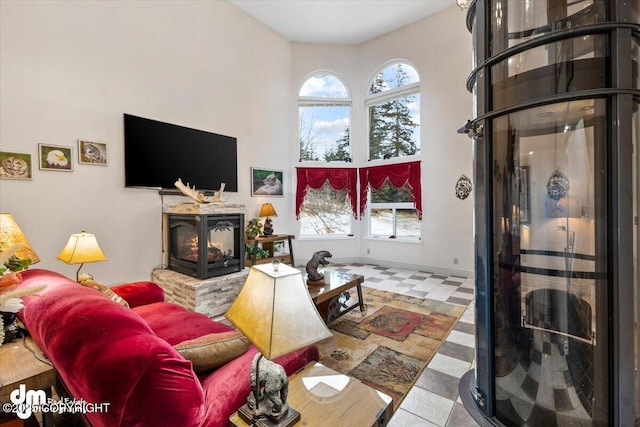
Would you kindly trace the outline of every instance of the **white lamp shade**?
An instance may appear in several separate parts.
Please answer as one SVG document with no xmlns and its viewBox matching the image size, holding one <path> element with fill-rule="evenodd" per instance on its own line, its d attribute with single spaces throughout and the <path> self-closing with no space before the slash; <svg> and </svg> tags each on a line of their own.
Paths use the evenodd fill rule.
<svg viewBox="0 0 640 427">
<path fill-rule="evenodd" d="M 66 245 L 56 258 L 68 264 L 78 264 L 102 261 L 106 260 L 106 257 L 100 248 L 94 234 L 86 233 L 84 231 L 78 234 L 72 234 L 69 239 Z"/>
<path fill-rule="evenodd" d="M 272 264 L 264 264 L 252 267 L 248 277 L 236 300 L 225 315 L 255 346 L 266 358 L 273 359 L 324 339 L 333 336 L 321 318 L 309 294 L 300 271 L 283 264 L 279 264 L 278 271 L 274 271 Z"/>
</svg>

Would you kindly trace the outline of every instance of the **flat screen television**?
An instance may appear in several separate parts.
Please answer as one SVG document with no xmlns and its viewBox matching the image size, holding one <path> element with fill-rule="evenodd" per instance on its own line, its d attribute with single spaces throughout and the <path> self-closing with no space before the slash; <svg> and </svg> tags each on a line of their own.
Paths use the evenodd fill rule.
<svg viewBox="0 0 640 427">
<path fill-rule="evenodd" d="M 164 189 L 175 189 L 175 182 L 180 178 L 185 185 L 195 186 L 197 190 L 207 191 L 218 190 L 222 182 L 226 184 L 225 191 L 237 192 L 237 138 L 135 116 L 124 113 L 125 186 Z"/>
</svg>

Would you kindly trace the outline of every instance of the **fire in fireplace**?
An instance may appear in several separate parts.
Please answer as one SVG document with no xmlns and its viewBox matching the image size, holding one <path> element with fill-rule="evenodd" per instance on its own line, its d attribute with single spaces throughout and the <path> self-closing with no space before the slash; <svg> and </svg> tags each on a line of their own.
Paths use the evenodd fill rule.
<svg viewBox="0 0 640 427">
<path fill-rule="evenodd" d="M 219 276 L 239 271 L 244 268 L 244 243 L 242 239 L 242 228 L 244 221 L 244 214 L 168 214 L 168 230 L 169 269 L 202 279 Z"/>
</svg>

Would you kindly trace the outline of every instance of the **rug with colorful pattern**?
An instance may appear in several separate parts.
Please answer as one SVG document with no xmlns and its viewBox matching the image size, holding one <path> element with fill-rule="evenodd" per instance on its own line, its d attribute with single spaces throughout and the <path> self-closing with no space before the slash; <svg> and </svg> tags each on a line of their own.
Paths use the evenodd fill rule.
<svg viewBox="0 0 640 427">
<path fill-rule="evenodd" d="M 395 411 L 466 308 L 466 307 L 439 301 L 408 296 L 374 289 L 362 286 L 367 311 L 363 317 L 358 308 L 329 324 L 334 336 L 319 343 L 321 363 L 341 373 L 358 379 L 362 382 L 392 397 Z"/>
</svg>

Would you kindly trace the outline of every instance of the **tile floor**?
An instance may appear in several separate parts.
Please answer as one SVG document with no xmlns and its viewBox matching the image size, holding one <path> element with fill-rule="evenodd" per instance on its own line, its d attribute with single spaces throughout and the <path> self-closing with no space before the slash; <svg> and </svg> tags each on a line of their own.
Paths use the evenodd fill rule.
<svg viewBox="0 0 640 427">
<path fill-rule="evenodd" d="M 330 268 L 361 274 L 365 277 L 364 286 L 402 294 L 443 301 L 468 307 L 405 398 L 389 423 L 390 427 L 473 427 L 478 425 L 467 413 L 459 397 L 458 385 L 460 377 L 472 368 L 475 354 L 474 323 L 474 284 L 473 279 L 461 277 L 440 275 L 429 272 L 384 267 L 368 264 L 354 263 L 350 264 L 331 264 Z"/>
</svg>

